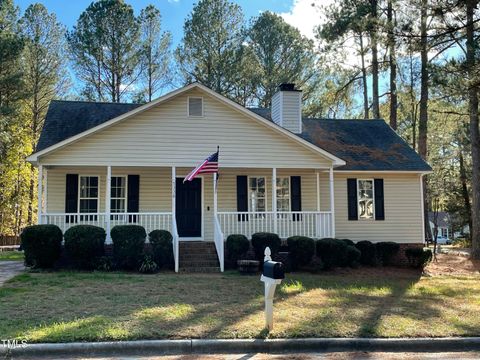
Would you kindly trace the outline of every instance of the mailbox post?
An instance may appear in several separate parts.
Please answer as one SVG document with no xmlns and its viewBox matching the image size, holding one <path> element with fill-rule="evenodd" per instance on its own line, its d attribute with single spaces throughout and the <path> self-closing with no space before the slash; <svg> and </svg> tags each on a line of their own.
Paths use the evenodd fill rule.
<svg viewBox="0 0 480 360">
<path fill-rule="evenodd" d="M 265 314 L 266 328 L 270 331 L 273 327 L 273 302 L 275 290 L 277 285 L 281 283 L 285 273 L 283 264 L 279 262 L 272 261 L 271 256 L 271 251 L 269 247 L 266 247 L 264 255 L 265 255 L 264 260 L 263 270 L 260 281 L 264 282 L 265 288 Z"/>
</svg>

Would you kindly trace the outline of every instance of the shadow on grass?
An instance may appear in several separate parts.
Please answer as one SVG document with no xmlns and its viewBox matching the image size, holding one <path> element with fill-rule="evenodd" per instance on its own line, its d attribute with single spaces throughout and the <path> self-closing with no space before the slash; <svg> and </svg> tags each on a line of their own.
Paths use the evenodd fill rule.
<svg viewBox="0 0 480 360">
<path fill-rule="evenodd" d="M 246 277 L 230 273 L 209 275 L 173 274 L 144 275 L 120 273 L 79 273 L 71 272 L 28 274 L 20 275 L 9 283 L 9 289 L 0 302 L 0 333 L 6 336 L 27 338 L 32 342 L 127 340 L 131 339 L 240 337 L 245 338 L 327 336 L 386 336 L 381 322 L 387 317 L 400 317 L 404 319 L 422 319 L 427 327 L 429 320 L 440 318 L 440 310 L 435 304 L 446 296 L 460 298 L 469 292 L 468 286 L 454 287 L 446 284 L 438 288 L 418 285 L 420 274 L 414 272 L 397 276 L 384 276 L 380 268 L 376 276 L 344 275 L 335 273 L 315 275 L 299 273 L 289 274 L 277 291 L 275 305 L 278 329 L 269 334 L 263 330 L 263 285 L 257 277 Z M 460 322 L 458 331 L 470 332 L 476 329 L 475 325 L 462 331 Z M 398 334 L 408 336 L 405 330 L 399 329 Z"/>
</svg>

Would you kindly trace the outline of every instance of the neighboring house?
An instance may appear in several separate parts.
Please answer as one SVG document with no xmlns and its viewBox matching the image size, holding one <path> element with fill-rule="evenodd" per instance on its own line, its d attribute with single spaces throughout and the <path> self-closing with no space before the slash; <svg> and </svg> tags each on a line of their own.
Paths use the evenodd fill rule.
<svg viewBox="0 0 480 360">
<path fill-rule="evenodd" d="M 450 239 L 452 234 L 451 227 L 452 222 L 450 214 L 446 212 L 438 212 L 436 221 L 437 223 L 438 235 L 446 239 Z M 428 213 L 429 218 L 429 222 L 432 234 L 432 236 L 434 235 L 435 223 L 435 215 L 433 211 Z"/>
<path fill-rule="evenodd" d="M 374 241 L 396 241 L 407 246 L 419 246 L 424 240 L 423 219 L 422 176 L 432 170 L 383 120 L 338 120 L 301 118 L 301 93 L 290 84 L 282 84 L 272 100 L 272 109 L 247 109 L 196 82 L 143 105 L 63 101 L 53 101 L 49 108 L 36 152 L 27 159 L 39 168 L 39 223 L 57 224 L 63 231 L 75 224 L 91 224 L 104 227 L 107 232 L 117 224 L 141 224 L 148 232 L 154 229 L 166 229 L 173 233 L 176 266 L 178 270 L 181 249 L 191 240 L 215 243 L 221 270 L 223 270 L 223 242 L 229 234 L 241 233 L 249 237 L 259 231 L 276 232 L 284 239 L 295 234 L 317 238 L 332 237 Z M 220 146 L 218 193 L 214 193 L 213 176 L 203 176 L 184 184 L 183 177 Z"/>
</svg>

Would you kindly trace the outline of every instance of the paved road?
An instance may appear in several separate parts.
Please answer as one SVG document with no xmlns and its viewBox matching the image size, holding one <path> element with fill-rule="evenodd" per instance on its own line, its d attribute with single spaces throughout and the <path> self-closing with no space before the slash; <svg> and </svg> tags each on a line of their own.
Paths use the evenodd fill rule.
<svg viewBox="0 0 480 360">
<path fill-rule="evenodd" d="M 412 360 L 453 359 L 457 360 L 466 359 L 480 359 L 480 352 L 444 353 L 396 353 L 374 352 L 339 352 L 335 353 L 307 354 L 298 354 L 290 353 L 282 355 L 253 354 L 219 355 L 190 355 L 146 357 L 141 356 L 137 357 L 128 356 L 122 357 L 87 357 L 85 358 L 81 357 L 69 358 L 63 357 L 60 359 L 69 360 L 156 360 L 318 360 L 375 360 Z M 51 360 L 60 358 L 48 358 Z M 28 359 L 33 360 L 33 358 Z"/>
<path fill-rule="evenodd" d="M 25 269 L 24 265 L 22 261 L 0 261 L 0 288 L 4 283 L 4 282 L 17 275 L 24 271 Z"/>
</svg>

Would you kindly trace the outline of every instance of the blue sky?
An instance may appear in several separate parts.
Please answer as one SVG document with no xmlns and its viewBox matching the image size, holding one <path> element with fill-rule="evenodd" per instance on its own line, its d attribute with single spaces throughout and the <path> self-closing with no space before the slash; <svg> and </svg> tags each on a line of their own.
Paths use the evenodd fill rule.
<svg viewBox="0 0 480 360">
<path fill-rule="evenodd" d="M 150 4 L 154 5 L 161 10 L 163 21 L 163 29 L 168 30 L 172 33 L 174 46 L 178 44 L 182 37 L 184 20 L 192 10 L 193 6 L 196 1 L 190 0 L 127 0 L 125 1 L 134 7 L 136 14 L 143 8 Z M 22 12 L 32 3 L 39 2 L 45 5 L 50 12 L 56 13 L 59 21 L 71 29 L 80 15 L 93 0 L 39 0 L 35 1 L 25 0 L 16 0 L 15 2 L 20 8 Z M 235 0 L 243 9 L 246 19 L 257 15 L 262 11 L 268 10 L 279 13 L 283 13 L 287 16 L 291 15 L 295 4 L 304 2 L 305 1 L 291 0 Z"/>
</svg>

